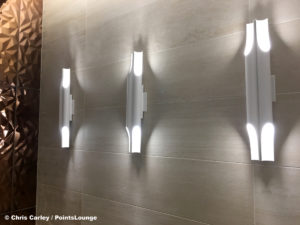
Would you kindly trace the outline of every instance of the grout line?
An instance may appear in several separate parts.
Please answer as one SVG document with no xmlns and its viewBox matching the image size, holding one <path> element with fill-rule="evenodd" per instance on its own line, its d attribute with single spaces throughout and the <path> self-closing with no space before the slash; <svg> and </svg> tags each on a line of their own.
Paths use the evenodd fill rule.
<svg viewBox="0 0 300 225">
<path fill-rule="evenodd" d="M 241 100 L 245 99 L 245 95 L 235 95 L 231 96 L 221 96 L 209 97 L 201 99 L 183 100 L 177 100 L 161 102 L 148 102 L 148 106 L 164 105 L 179 104 L 199 103 L 205 103 L 221 101 L 237 100 Z M 99 106 L 89 106 L 81 107 L 80 110 L 101 110 L 116 109 L 125 108 L 127 104 L 123 104 L 121 103 L 119 104 L 115 104 Z M 276 94 L 276 96 L 281 97 L 279 96 L 294 95 L 299 95 L 300 91 L 295 91 L 293 92 L 281 92 Z M 47 112 L 45 111 L 40 111 L 45 113 Z"/>
<path fill-rule="evenodd" d="M 223 39 L 235 36 L 236 35 L 245 33 L 245 31 L 244 30 L 240 30 L 232 33 L 213 37 L 208 37 L 203 39 L 199 39 L 194 42 L 192 42 L 176 46 L 172 47 L 170 47 L 160 50 L 155 50 L 149 51 L 148 49 L 144 49 L 148 56 L 151 55 L 159 54 L 164 53 L 169 51 L 178 50 L 183 48 L 190 47 L 198 45 L 203 44 L 203 46 L 207 45 L 207 43 Z M 94 65 L 89 65 L 79 68 L 78 71 L 84 71 L 93 68 L 101 68 L 109 66 L 115 64 L 125 62 L 130 60 L 130 55 L 127 56 L 129 57 L 124 57 L 113 59 L 113 61 L 111 62 L 105 62 L 102 64 L 96 66 Z M 48 49 L 43 49 L 46 50 Z"/>
<path fill-rule="evenodd" d="M 295 18 L 284 20 L 278 23 L 269 23 L 272 25 L 276 26 L 277 25 L 281 25 L 286 23 L 295 22 L 300 20 L 300 17 L 297 17 Z"/>
<path fill-rule="evenodd" d="M 300 91 L 296 91 L 292 92 L 282 92 L 275 94 L 278 96 L 291 95 L 296 95 L 300 94 Z"/>
<path fill-rule="evenodd" d="M 205 162 L 216 163 L 233 164 L 250 165 L 254 165 L 256 164 L 240 162 L 231 161 L 213 160 L 197 158 L 181 157 L 164 156 L 160 155 L 144 154 L 139 155 L 143 158 L 155 158 L 170 159 L 179 160 L 194 161 Z M 113 152 L 102 151 L 90 150 L 85 150 L 79 147 L 78 148 L 71 150 L 68 151 L 78 152 L 93 153 L 103 154 L 120 155 L 129 156 L 133 155 L 131 153 Z M 49 151 L 60 151 L 60 148 L 58 147 L 50 147 L 40 146 L 40 148 L 49 149 L 53 149 Z M 40 159 L 40 162 L 46 161 L 48 160 L 44 160 Z"/>
<path fill-rule="evenodd" d="M 210 225 L 210 224 L 203 222 L 191 219 L 184 217 L 178 216 L 171 214 L 159 211 L 154 210 L 152 209 L 146 208 L 132 204 L 118 201 L 107 198 L 99 197 L 101 196 L 96 196 L 81 192 L 67 189 L 52 185 L 41 183 L 39 183 L 40 185 L 49 187 L 58 191 L 63 191 L 72 192 L 80 195 L 80 199 L 82 199 L 81 196 L 88 196 L 103 200 L 113 202 L 122 205 L 132 206 L 133 207 L 142 209 L 148 211 L 158 214 L 164 215 L 179 219 L 204 225 Z M 81 207 L 82 209 L 82 204 Z"/>
<path fill-rule="evenodd" d="M 116 203 L 123 205 L 131 206 L 133 207 L 142 209 L 148 211 L 158 214 L 160 214 L 172 217 L 179 219 L 188 221 L 198 223 L 205 225 L 209 225 L 210 224 L 199 221 L 191 219 L 185 217 L 177 216 L 172 214 L 166 213 L 159 211 L 158 211 L 151 209 L 145 208 L 137 205 L 121 202 L 114 200 L 97 196 L 89 195 L 91 194 L 81 193 L 81 195 L 91 196 L 92 197 L 105 200 L 108 201 Z"/>
<path fill-rule="evenodd" d="M 230 96 L 224 97 L 220 96 L 214 97 L 210 97 L 201 99 L 183 100 L 177 100 L 161 102 L 148 102 L 148 106 L 165 105 L 176 104 L 180 104 L 199 103 L 206 103 L 215 102 L 223 100 L 223 101 L 234 100 L 244 99 L 246 97 L 243 95 L 239 96 Z M 117 109 L 124 108 L 127 106 L 124 104 L 111 104 L 113 105 L 94 106 L 86 107 L 83 109 L 89 110 L 93 109 L 95 110 L 99 109 L 98 110 L 104 109 L 102 110 L 113 109 Z"/>
<path fill-rule="evenodd" d="M 270 167 L 276 168 L 291 169 L 300 170 L 300 166 L 287 166 L 271 164 L 265 165 L 267 164 L 258 164 L 263 162 L 248 162 L 250 163 L 242 162 L 229 161 L 215 160 L 203 159 L 199 158 L 179 157 L 165 156 L 159 155 L 141 154 L 141 157 L 146 158 L 154 158 L 171 159 L 178 160 L 195 161 L 202 162 L 215 163 L 232 164 L 236 164 L 248 166 Z M 74 152 L 79 152 L 92 153 L 105 154 L 131 156 L 131 153 L 113 152 L 100 151 L 92 150 L 84 150 L 80 147 L 76 148 L 77 149 L 68 150 L 69 152 L 73 151 Z M 53 147 L 39 146 L 40 150 L 41 148 L 48 149 L 53 149 L 49 151 L 60 151 L 60 147 Z M 46 160 L 38 159 L 39 163 L 44 162 L 49 162 Z"/>
</svg>

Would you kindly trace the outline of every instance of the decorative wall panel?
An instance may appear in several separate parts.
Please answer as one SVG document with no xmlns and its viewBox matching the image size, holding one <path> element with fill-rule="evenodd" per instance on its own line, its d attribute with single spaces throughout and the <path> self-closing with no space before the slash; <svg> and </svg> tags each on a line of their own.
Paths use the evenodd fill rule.
<svg viewBox="0 0 300 225">
<path fill-rule="evenodd" d="M 38 138 L 39 91 L 40 70 L 42 10 L 42 0 L 12 0 L 0 1 L 0 108 L 0 215 L 8 213 L 13 214 L 16 210 L 35 209 L 36 182 L 36 173 Z"/>
<path fill-rule="evenodd" d="M 15 113 L 14 115 L 15 107 L 15 89 L 13 88 L 0 88 L 0 127 L 1 125 L 0 134 L 0 155 L 1 165 L 4 165 L 11 166 L 11 154 L 13 149 L 14 127 L 14 119 Z"/>
<path fill-rule="evenodd" d="M 9 0 L 2 5 L 0 15 L 0 80 L 2 85 L 16 86 L 17 78 L 18 41 L 19 36 L 18 35 L 19 7 L 20 3 L 19 0 Z"/>
<path fill-rule="evenodd" d="M 38 130 L 39 98 L 39 94 L 38 90 L 18 88 L 16 95 L 16 118 L 15 137 L 14 162 L 14 166 L 21 166 L 27 164 L 32 163 L 37 161 L 38 139 Z"/>
<path fill-rule="evenodd" d="M 19 23 L 20 29 L 19 39 L 18 70 L 19 86 L 39 88 L 40 77 L 40 73 L 36 73 L 40 70 L 41 62 L 40 64 L 41 54 L 41 35 L 42 7 L 42 0 L 21 0 L 21 4 L 20 25 Z"/>
<path fill-rule="evenodd" d="M 11 176 L 12 170 L 12 159 L 13 149 L 14 127 L 14 119 L 15 97 L 15 92 L 14 88 L 0 88 L 0 127 L 1 125 L 0 134 L 0 212 L 6 212 L 10 210 L 11 196 L 11 184 L 12 180 Z"/>
</svg>

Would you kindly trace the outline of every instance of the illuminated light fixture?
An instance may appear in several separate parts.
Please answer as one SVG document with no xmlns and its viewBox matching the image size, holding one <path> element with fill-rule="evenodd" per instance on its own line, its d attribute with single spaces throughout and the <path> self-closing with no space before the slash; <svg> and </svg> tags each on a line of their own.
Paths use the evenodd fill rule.
<svg viewBox="0 0 300 225">
<path fill-rule="evenodd" d="M 246 126 L 249 138 L 251 151 L 251 160 L 274 161 L 274 142 L 275 130 L 273 120 L 272 102 L 276 101 L 275 84 L 275 77 L 271 76 L 270 65 L 270 55 L 271 45 L 269 31 L 268 19 L 263 20 L 257 20 L 247 25 L 246 30 L 246 44 L 244 53 L 245 57 L 246 71 L 246 96 L 247 118 L 247 126 Z"/>
<path fill-rule="evenodd" d="M 131 57 L 131 65 L 127 80 L 127 95 L 126 118 L 126 130 L 128 135 L 129 141 L 129 153 L 140 153 L 141 151 L 142 127 L 142 123 L 143 113 L 147 111 L 147 94 L 144 90 L 142 83 L 143 67 L 143 52 L 134 52 Z"/>
<path fill-rule="evenodd" d="M 61 93 L 61 143 L 61 147 L 64 148 L 69 148 L 70 146 L 70 123 L 72 120 L 72 116 L 74 113 L 74 102 L 72 98 L 72 96 L 70 92 L 71 76 L 71 72 L 69 68 L 63 68 L 62 72 Z"/>
</svg>

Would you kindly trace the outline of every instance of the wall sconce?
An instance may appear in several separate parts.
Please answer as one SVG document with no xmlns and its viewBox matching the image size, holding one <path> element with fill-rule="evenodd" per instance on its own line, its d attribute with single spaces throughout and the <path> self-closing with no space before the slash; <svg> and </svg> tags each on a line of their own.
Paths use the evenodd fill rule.
<svg viewBox="0 0 300 225">
<path fill-rule="evenodd" d="M 141 121 L 143 117 L 143 112 L 147 112 L 147 94 L 144 90 L 142 83 L 143 67 L 143 52 L 134 52 L 131 56 L 131 65 L 127 80 L 127 94 L 126 117 L 126 130 L 128 135 L 129 141 L 129 153 L 141 153 L 141 144 L 142 132 Z"/>
<path fill-rule="evenodd" d="M 246 69 L 246 96 L 247 118 L 247 130 L 249 137 L 251 152 L 251 160 L 274 161 L 274 142 L 275 128 L 273 122 L 272 101 L 276 101 L 275 82 L 275 77 L 271 76 L 270 61 L 270 53 L 271 45 L 270 41 L 268 19 L 263 20 L 257 20 L 252 23 L 248 24 L 246 29 L 247 35 L 245 51 L 244 50 Z"/>
<path fill-rule="evenodd" d="M 70 123 L 72 120 L 72 116 L 74 113 L 74 102 L 71 95 L 70 90 L 71 77 L 71 73 L 69 68 L 63 68 L 62 71 L 62 77 L 61 88 L 62 92 L 61 97 L 61 145 L 62 148 L 69 148 L 70 146 Z"/>
</svg>

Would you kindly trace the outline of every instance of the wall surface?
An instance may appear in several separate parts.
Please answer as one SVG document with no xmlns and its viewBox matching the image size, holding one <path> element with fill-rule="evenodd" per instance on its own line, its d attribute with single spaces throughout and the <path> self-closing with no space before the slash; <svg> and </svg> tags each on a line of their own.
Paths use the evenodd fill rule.
<svg viewBox="0 0 300 225">
<path fill-rule="evenodd" d="M 36 197 L 37 158 L 38 144 L 39 92 L 41 57 L 41 42 L 42 0 L 9 0 L 5 1 L 1 1 L 0 16 L 0 121 L 0 224 L 17 224 L 17 222 L 3 221 L 3 215 L 18 214 L 23 214 L 25 215 L 35 213 Z"/>
<path fill-rule="evenodd" d="M 99 217 L 98 222 L 82 224 L 125 225 L 298 225 L 300 220 L 300 78 L 300 0 L 228 0 L 224 1 L 196 0 L 44 0 L 44 9 L 39 146 L 37 212 L 42 214 L 95 215 Z M 274 114 L 276 126 L 276 163 L 250 162 L 250 151 L 246 129 L 244 62 L 245 25 L 253 19 L 270 18 L 272 46 L 272 73 L 276 75 L 278 100 L 274 106 Z M 145 51 L 144 83 L 149 99 L 148 111 L 144 116 L 142 152 L 140 156 L 128 155 L 128 142 L 125 127 L 126 79 L 130 65 L 130 55 L 133 50 Z M 59 90 L 62 67 L 72 67 L 72 92 L 76 101 L 70 149 L 60 149 L 59 114 Z M 64 222 L 63 224 L 79 224 L 80 222 Z M 53 221 L 49 224 L 62 224 Z"/>
</svg>

